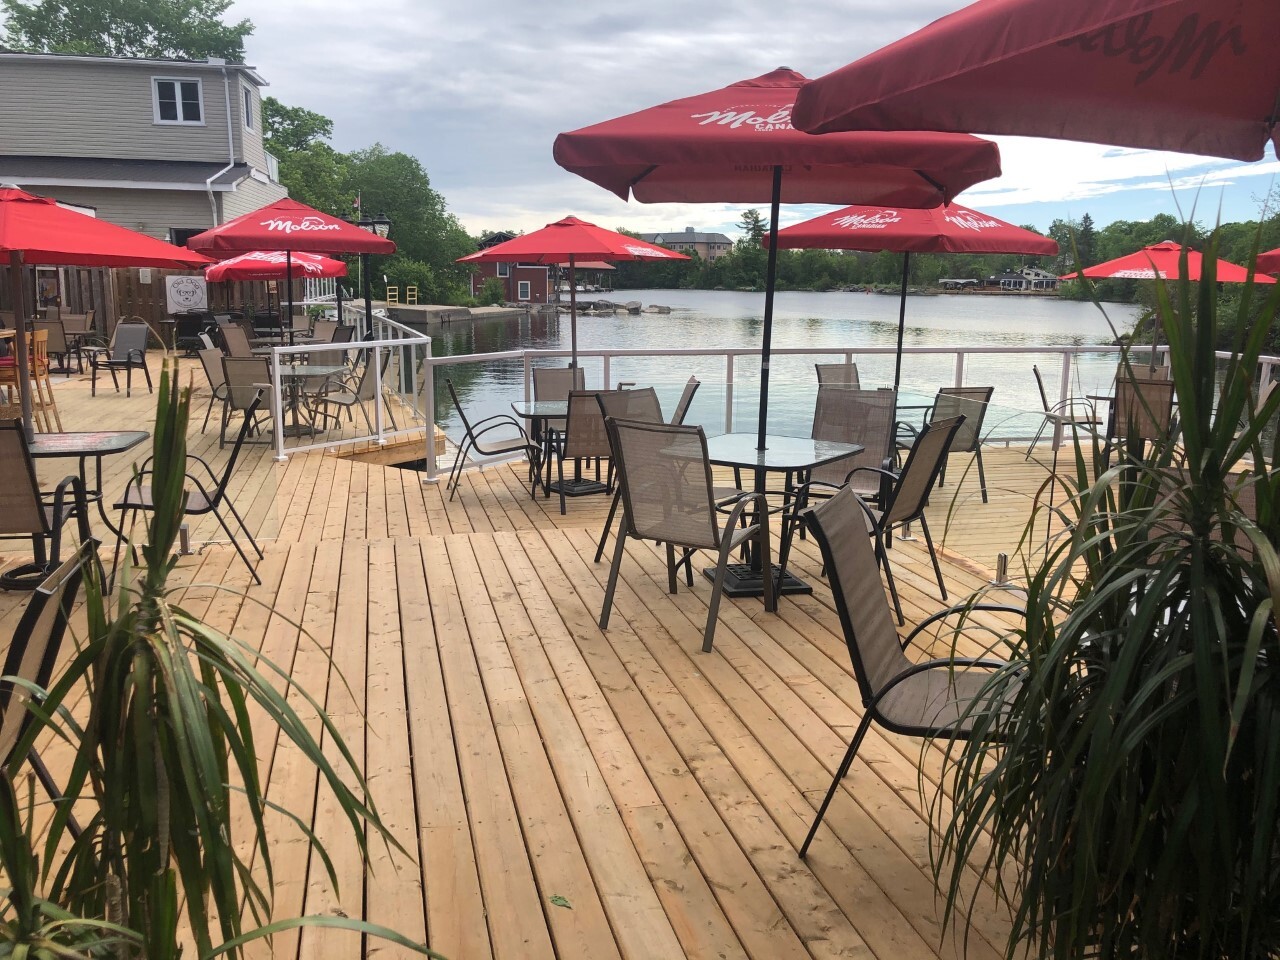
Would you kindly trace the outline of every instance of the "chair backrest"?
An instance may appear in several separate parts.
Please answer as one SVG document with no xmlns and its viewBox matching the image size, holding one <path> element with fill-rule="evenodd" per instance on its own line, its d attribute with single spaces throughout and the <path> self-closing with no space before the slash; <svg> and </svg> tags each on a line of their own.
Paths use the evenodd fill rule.
<svg viewBox="0 0 1280 960">
<path fill-rule="evenodd" d="M 222 357 L 222 364 L 227 390 L 227 401 L 232 409 L 240 411 L 248 410 L 261 389 L 263 393 L 262 400 L 263 404 L 269 404 L 271 395 L 271 378 L 269 361 L 264 357 Z"/>
<path fill-rule="evenodd" d="M 211 314 L 203 311 L 194 311 L 175 315 L 175 340 L 195 340 L 203 330 L 213 322 Z"/>
<path fill-rule="evenodd" d="M 336 328 L 330 338 L 329 343 L 352 343 L 357 330 L 354 326 L 343 325 Z"/>
<path fill-rule="evenodd" d="M 864 705 L 869 703 L 893 678 L 912 666 L 903 651 L 881 580 L 873 545 L 867 531 L 867 513 L 865 505 L 850 489 L 846 488 L 802 514 L 820 549 Z"/>
<path fill-rule="evenodd" d="M 90 308 L 85 311 L 84 320 L 84 330 L 89 331 L 94 328 L 95 322 L 96 308 Z"/>
<path fill-rule="evenodd" d="M 445 382 L 456 411 L 468 437 L 473 438 L 473 428 L 458 397 L 456 389 L 453 384 L 451 379 L 446 378 Z"/>
<path fill-rule="evenodd" d="M 596 394 L 602 413 L 606 417 L 655 423 L 664 422 L 659 399 L 653 387 L 634 389 L 622 389 L 611 391 L 601 391 Z"/>
<path fill-rule="evenodd" d="M 864 448 L 864 453 L 825 464 L 812 470 L 812 479 L 842 486 L 850 471 L 858 466 L 882 467 L 890 452 L 893 436 L 895 393 L 892 389 L 865 390 L 836 384 L 821 384 L 818 389 L 812 432 L 813 439 L 861 444 Z"/>
<path fill-rule="evenodd" d="M 337 322 L 332 320 L 317 319 L 312 328 L 312 333 L 314 341 L 318 343 L 331 343 L 335 333 L 339 326 Z"/>
<path fill-rule="evenodd" d="M 535 367 L 532 372 L 533 376 L 533 389 L 535 401 L 550 401 L 567 400 L 571 391 L 581 391 L 585 389 L 585 375 L 582 367 Z"/>
<path fill-rule="evenodd" d="M 227 355 L 236 358 L 251 358 L 253 354 L 249 340 L 243 328 L 234 325 L 219 328 L 226 348 Z"/>
<path fill-rule="evenodd" d="M 44 308 L 44 320 L 59 320 L 61 316 L 61 309 L 59 305 L 55 304 L 51 304 Z"/>
<path fill-rule="evenodd" d="M 1033 364 L 1033 373 L 1037 386 L 1044 413 L 1048 413 L 1052 410 L 1044 385 L 1042 376 L 1037 366 Z"/>
<path fill-rule="evenodd" d="M 77 334 L 84 334 L 88 332 L 90 326 L 91 312 L 84 314 L 63 314 L 60 319 L 63 327 L 64 333 Z"/>
<path fill-rule="evenodd" d="M 199 333 L 199 339 L 205 349 L 216 349 L 220 357 L 222 354 L 222 350 L 216 347 L 210 334 L 206 332 Z"/>
<path fill-rule="evenodd" d="M 609 457 L 611 452 L 603 415 L 596 391 L 586 391 L 574 390 L 569 393 L 568 398 L 566 423 L 564 430 L 565 438 L 563 454 L 566 459 Z"/>
<path fill-rule="evenodd" d="M 922 427 L 914 442 L 890 495 L 890 501 L 886 508 L 885 519 L 888 524 L 897 524 L 916 519 L 922 514 L 955 435 L 964 422 L 964 415 L 942 420 L 935 420 Z"/>
<path fill-rule="evenodd" d="M 361 401 L 369 401 L 375 399 L 377 392 L 378 378 L 374 376 L 374 365 L 371 361 L 372 353 L 363 366 L 355 392 L 356 398 Z M 383 351 L 381 363 L 381 380 L 385 385 L 387 371 L 392 358 L 391 350 Z"/>
<path fill-rule="evenodd" d="M 950 448 L 952 452 L 973 452 L 979 447 L 983 422 L 989 408 L 994 387 L 949 387 L 940 389 L 936 397 L 932 415 L 936 421 L 963 415 L 964 422 L 956 433 Z"/>
<path fill-rule="evenodd" d="M 37 326 L 32 331 L 30 337 L 30 353 L 31 363 L 30 372 L 32 376 L 42 376 L 47 374 L 49 349 L 49 332 L 47 328 L 42 328 L 38 325 L 50 321 L 37 321 Z"/>
<path fill-rule="evenodd" d="M 215 509 L 220 506 L 225 495 L 226 489 L 247 436 L 254 426 L 255 416 L 270 392 L 270 388 L 258 387 L 245 410 L 242 423 L 227 463 L 212 496 L 210 505 Z"/>
<path fill-rule="evenodd" d="M 145 357 L 150 333 L 150 329 L 145 323 L 135 322 L 120 322 L 116 327 L 112 342 L 110 360 L 117 362 L 141 362 Z"/>
<path fill-rule="evenodd" d="M 718 549 L 720 534 L 712 488 L 712 474 L 707 452 L 705 435 L 700 427 L 624 420 L 609 418 L 606 425 L 615 454 L 618 479 L 628 530 L 636 536 L 686 546 L 710 549 Z"/>
<path fill-rule="evenodd" d="M 700 381 L 692 375 L 687 382 L 678 401 L 675 411 L 670 422 L 676 425 L 682 425 L 686 418 L 694 397 L 700 385 Z"/>
<path fill-rule="evenodd" d="M 1124 438 L 1142 440 L 1154 440 L 1166 435 L 1171 425 L 1174 384 L 1170 380 L 1120 376 L 1116 383 L 1116 390 L 1108 432 L 1109 438 Z"/>
<path fill-rule="evenodd" d="M 211 390 L 215 392 L 226 383 L 226 378 L 222 363 L 223 356 L 222 351 L 215 347 L 209 346 L 197 351 Z"/>
<path fill-rule="evenodd" d="M 831 385 L 848 387 L 856 389 L 860 388 L 860 381 L 857 363 L 816 363 L 815 367 L 819 385 Z"/>
<path fill-rule="evenodd" d="M 18 677 L 46 690 L 50 683 L 71 610 L 87 565 L 90 569 L 97 542 L 90 540 L 46 577 L 32 594 L 14 634 L 3 667 L 3 676 Z M 31 692 L 9 681 L 0 682 L 0 763 L 8 764 L 14 749 L 33 718 L 27 707 Z"/>
<path fill-rule="evenodd" d="M 25 433 L 21 421 L 2 421 L 0 425 L 0 536 L 43 535 L 48 534 L 48 524 L 32 459 L 27 446 Z"/>
</svg>

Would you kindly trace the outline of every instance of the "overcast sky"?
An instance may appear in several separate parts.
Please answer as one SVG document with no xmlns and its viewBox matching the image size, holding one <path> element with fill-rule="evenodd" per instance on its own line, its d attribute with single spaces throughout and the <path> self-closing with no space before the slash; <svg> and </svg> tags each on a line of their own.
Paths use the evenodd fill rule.
<svg viewBox="0 0 1280 960">
<path fill-rule="evenodd" d="M 469 231 L 537 228 L 566 214 L 643 232 L 684 228 L 734 233 L 743 206 L 624 203 L 604 190 L 557 167 L 550 154 L 556 134 L 788 66 L 813 78 L 870 52 L 963 5 L 963 0 L 771 0 L 647 0 L 643 3 L 540 3 L 527 0 L 360 0 L 236 0 L 227 17 L 248 17 L 257 26 L 246 53 L 280 101 L 323 113 L 334 120 L 334 146 L 345 151 L 378 142 L 420 158 L 435 188 Z M 1000 137 L 1004 175 L 965 192 L 960 202 L 1045 231 L 1054 218 L 1077 218 L 1088 211 L 1097 224 L 1191 210 L 1203 222 L 1255 219 L 1280 167 L 1273 154 L 1254 164 L 1052 141 Z M 784 207 L 784 222 L 798 222 L 828 207 Z"/>
</svg>

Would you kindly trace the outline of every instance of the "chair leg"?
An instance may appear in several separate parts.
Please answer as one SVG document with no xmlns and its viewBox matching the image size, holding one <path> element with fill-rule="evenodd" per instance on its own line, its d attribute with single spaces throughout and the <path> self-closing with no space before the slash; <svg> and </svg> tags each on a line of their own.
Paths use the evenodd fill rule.
<svg viewBox="0 0 1280 960">
<path fill-rule="evenodd" d="M 594 563 L 599 563 L 602 558 L 608 536 L 613 524 L 614 519 L 620 502 L 620 490 L 614 493 L 606 520 L 599 539 L 596 552 L 594 558 Z"/>
<path fill-rule="evenodd" d="M 452 500 L 456 494 L 460 481 L 462 470 L 462 465 L 465 461 L 465 456 L 467 452 L 473 445 L 469 436 L 465 443 L 460 447 L 455 459 L 453 466 L 450 471 L 450 479 L 447 481 L 446 486 L 451 486 L 450 500 Z"/>
<path fill-rule="evenodd" d="M 560 511 L 562 515 L 567 514 L 567 508 L 564 479 L 564 456 L 557 456 L 557 481 L 560 504 Z"/>
<path fill-rule="evenodd" d="M 212 396 L 211 397 L 206 411 L 206 415 L 201 430 L 202 435 L 206 432 L 214 403 L 217 398 Z"/>
<path fill-rule="evenodd" d="M 1049 422 L 1048 418 L 1044 418 L 1037 432 L 1033 438 L 1024 457 L 1024 461 L 1030 459 Z"/>
<path fill-rule="evenodd" d="M 98 372 L 98 367 L 96 363 L 93 363 L 91 358 L 91 396 L 96 397 L 96 383 Z"/>
<path fill-rule="evenodd" d="M 885 548 L 885 542 L 891 537 L 891 531 L 886 527 L 876 533 L 876 555 L 884 571 L 899 625 L 905 625 L 905 620 L 888 557 L 888 552 Z"/>
<path fill-rule="evenodd" d="M 601 630 L 607 629 L 609 623 L 612 605 L 619 571 L 625 550 L 625 542 L 627 538 L 627 530 L 626 517 L 624 516 L 622 526 L 617 535 L 614 553 L 604 597 L 602 610 L 599 621 L 599 626 Z"/>
<path fill-rule="evenodd" d="M 228 509 L 236 520 L 244 534 L 248 539 L 255 552 L 260 560 L 264 558 L 264 554 L 254 538 L 243 518 L 239 513 L 234 504 L 227 498 L 225 502 Z"/>
<path fill-rule="evenodd" d="M 676 569 L 675 552 L 675 546 L 669 542 L 665 546 L 668 577 L 668 590 L 669 594 L 676 594 L 678 590 L 678 581 Z"/>
<path fill-rule="evenodd" d="M 153 383 L 149 371 L 149 367 L 145 361 L 141 364 L 141 368 L 144 374 L 149 393 L 153 393 Z"/>
<path fill-rule="evenodd" d="M 827 792 L 808 833 L 799 850 L 800 859 L 805 859 L 809 847 L 841 782 L 846 775 L 869 728 L 872 716 L 869 708 L 865 713 Z"/>
<path fill-rule="evenodd" d="M 948 597 L 939 563 L 936 554 L 936 550 L 931 537 L 927 522 L 922 513 L 919 518 L 922 529 L 940 590 L 942 600 L 946 601 Z"/>
<path fill-rule="evenodd" d="M 243 549 L 235 535 L 220 512 L 215 509 L 212 512 L 231 542 L 238 554 L 249 570 L 256 584 L 261 584 L 261 580 L 248 556 Z"/>
<path fill-rule="evenodd" d="M 37 752 L 33 748 L 28 755 L 28 761 L 49 798 L 57 805 L 66 802 L 66 798 Z M 73 840 L 78 840 L 82 833 L 82 829 L 72 813 L 68 810 L 67 817 L 67 825 Z"/>
<path fill-rule="evenodd" d="M 702 652 L 708 653 L 712 652 L 714 635 L 718 619 L 718 612 L 728 565 L 730 550 L 730 537 L 725 537 L 721 545 L 717 559 L 716 570 L 708 610 L 708 615 L 704 631 Z M 768 582 L 769 578 L 767 571 L 764 579 Z"/>
<path fill-rule="evenodd" d="M 989 503 L 983 463 L 980 444 L 975 451 L 982 501 L 984 503 Z"/>
</svg>

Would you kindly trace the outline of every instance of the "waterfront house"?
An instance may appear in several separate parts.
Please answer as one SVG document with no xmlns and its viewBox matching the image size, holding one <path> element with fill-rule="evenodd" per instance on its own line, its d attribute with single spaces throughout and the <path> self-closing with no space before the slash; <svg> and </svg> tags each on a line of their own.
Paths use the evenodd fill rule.
<svg viewBox="0 0 1280 960">
<path fill-rule="evenodd" d="M 504 302 L 527 304 L 544 304 L 548 302 L 552 286 L 549 266 L 536 264 L 480 262 L 473 264 L 474 269 L 470 279 L 470 291 L 473 298 L 479 296 L 487 280 L 496 277 L 504 283 Z M 517 235 L 503 230 L 486 236 L 477 244 L 482 250 L 513 239 Z"/>
<path fill-rule="evenodd" d="M 683 231 L 659 233 L 640 234 L 641 239 L 683 253 L 691 255 L 695 253 L 704 261 L 712 261 L 730 252 L 733 247 L 732 241 L 724 234 L 718 233 L 696 232 L 693 227 L 686 227 Z"/>
</svg>

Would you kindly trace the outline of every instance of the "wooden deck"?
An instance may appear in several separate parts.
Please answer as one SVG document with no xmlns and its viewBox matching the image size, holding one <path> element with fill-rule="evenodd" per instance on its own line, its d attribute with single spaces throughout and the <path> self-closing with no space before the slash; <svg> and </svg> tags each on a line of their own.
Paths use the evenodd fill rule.
<svg viewBox="0 0 1280 960">
<path fill-rule="evenodd" d="M 272 799 L 288 804 L 326 840 L 342 880 L 335 892 L 293 827 L 280 818 L 272 833 L 277 916 L 342 913 L 389 925 L 451 958 L 658 958 L 959 957 L 964 945 L 943 932 L 930 872 L 928 822 L 937 790 L 940 749 L 873 729 L 805 862 L 796 852 L 861 713 L 837 619 L 812 541 L 797 545 L 794 568 L 817 586 L 812 596 L 785 599 L 773 616 L 756 599 L 724 603 L 713 654 L 698 653 L 710 585 L 703 581 L 670 597 L 660 552 L 646 544 L 629 546 L 610 630 L 596 628 L 607 565 L 590 562 L 607 503 L 601 497 L 579 498 L 562 518 L 556 501 L 529 498 L 520 464 L 470 470 L 452 503 L 416 473 L 313 452 L 278 464 L 260 447 L 238 469 L 230 490 L 267 552 L 256 587 L 230 548 L 216 544 L 182 560 L 178 574 L 195 584 L 227 584 L 245 596 L 191 587 L 184 602 L 216 626 L 254 644 L 325 704 L 366 769 L 375 801 L 408 857 L 375 844 L 372 868 L 362 870 L 347 826 L 287 745 L 259 743 Z M 992 503 L 981 505 L 973 476 L 935 498 L 933 533 L 947 542 L 946 576 L 954 597 L 982 587 L 996 552 L 1013 552 L 1044 469 L 1023 463 L 1021 451 L 992 450 L 986 455 Z M 147 425 L 153 398 L 89 394 L 75 378 L 56 387 L 66 430 Z M 277 937 L 255 955 L 294 958 L 408 955 L 396 948 L 328 929 Z M 892 553 L 909 622 L 942 606 L 922 543 L 900 543 Z M 985 907 L 969 937 L 969 957 L 998 958 L 1008 922 Z M 0 635 L 12 631 L 23 597 L 0 593 Z M 107 493 L 120 490 L 138 453 L 108 467 Z M 220 463 L 215 432 L 201 437 L 196 419 L 191 447 Z M 194 541 L 219 538 L 203 523 L 192 530 Z M 46 481 L 62 472 L 46 461 L 39 468 Z"/>
</svg>

